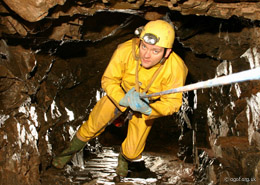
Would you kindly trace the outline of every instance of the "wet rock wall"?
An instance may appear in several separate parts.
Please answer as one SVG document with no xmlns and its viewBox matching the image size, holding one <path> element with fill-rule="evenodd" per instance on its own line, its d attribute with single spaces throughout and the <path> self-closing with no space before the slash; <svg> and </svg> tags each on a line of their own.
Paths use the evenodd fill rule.
<svg viewBox="0 0 260 185">
<path fill-rule="evenodd" d="M 205 149 L 197 148 L 199 153 L 197 159 L 198 171 L 202 170 L 206 160 L 208 165 L 206 174 L 209 174 L 205 178 L 206 182 L 202 180 L 197 182 L 202 184 L 206 183 L 221 184 L 235 183 L 242 184 L 246 183 L 255 184 L 259 182 L 258 160 L 259 148 L 258 132 L 259 122 L 259 81 L 251 81 L 197 91 L 197 105 L 194 111 L 194 117 L 201 116 L 195 120 L 195 127 L 199 128 L 201 124 L 206 123 L 208 144 L 210 149 Z M 210 36 L 211 40 L 216 39 L 212 44 L 210 49 L 203 53 L 210 52 L 212 57 L 221 61 L 220 63 L 216 65 L 210 73 L 211 78 L 230 74 L 259 66 L 259 51 L 258 44 L 259 40 L 258 35 L 259 31 L 257 27 L 243 27 L 241 23 L 231 27 L 234 23 L 228 22 L 231 24 L 219 24 L 219 29 L 225 32 L 220 32 L 214 36 Z M 194 47 L 195 51 L 205 48 L 209 48 L 209 44 L 206 40 L 203 47 Z M 248 42 L 241 41 L 246 37 Z M 228 47 L 225 49 L 220 47 Z"/>
<path fill-rule="evenodd" d="M 117 19 L 118 23 L 108 22 L 99 15 L 94 19 L 102 21 L 104 27 L 96 28 L 92 31 L 89 31 L 93 40 L 87 39 L 83 41 L 71 40 L 56 41 L 48 40 L 46 42 L 34 45 L 32 39 L 16 39 L 9 37 L 5 40 L 1 39 L 1 140 L 1 176 L 1 184 L 37 184 L 41 184 L 41 179 L 40 175 L 49 168 L 53 156 L 61 151 L 74 134 L 78 126 L 82 124 L 86 119 L 96 102 L 104 93 L 101 88 L 100 84 L 100 80 L 106 66 L 113 52 L 119 43 L 132 37 L 134 30 L 126 28 L 122 30 L 120 26 L 124 18 L 132 16 L 121 14 L 121 18 Z M 100 32 L 104 28 L 107 23 L 111 26 Z M 111 31 L 113 37 L 108 37 Z M 134 23 L 133 27 L 139 26 Z M 91 17 L 88 21 L 92 22 Z M 116 15 L 109 15 L 113 17 Z"/>
</svg>

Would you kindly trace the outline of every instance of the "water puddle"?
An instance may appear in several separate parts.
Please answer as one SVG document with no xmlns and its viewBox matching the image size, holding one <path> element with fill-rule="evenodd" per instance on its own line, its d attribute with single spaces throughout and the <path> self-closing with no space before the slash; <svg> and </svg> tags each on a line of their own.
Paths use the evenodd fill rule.
<svg viewBox="0 0 260 185">
<path fill-rule="evenodd" d="M 129 185 L 138 185 L 177 184 L 194 184 L 193 170 L 194 168 L 193 164 L 185 163 L 179 159 L 175 156 L 167 154 L 144 152 L 143 155 L 144 161 L 132 163 L 129 166 L 129 173 L 127 177 L 116 183 L 112 180 L 116 175 L 115 168 L 116 170 L 118 153 L 111 147 L 104 147 L 101 152 L 94 156 L 90 159 L 84 161 L 84 165 L 80 167 L 73 165 L 74 166 L 68 165 L 65 168 L 65 176 L 70 180 L 71 184 L 76 185 L 112 185 L 116 184 Z"/>
</svg>

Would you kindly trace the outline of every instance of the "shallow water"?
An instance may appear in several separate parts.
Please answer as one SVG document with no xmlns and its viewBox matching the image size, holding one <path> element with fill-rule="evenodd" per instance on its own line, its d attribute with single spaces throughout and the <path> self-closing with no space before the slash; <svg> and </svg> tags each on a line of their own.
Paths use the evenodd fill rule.
<svg viewBox="0 0 260 185">
<path fill-rule="evenodd" d="M 110 147 L 104 147 L 102 152 L 92 156 L 90 160 L 84 160 L 84 165 L 80 167 L 73 165 L 69 164 L 62 170 L 56 170 L 56 172 L 50 171 L 48 176 L 45 176 L 45 185 L 49 182 L 48 178 L 52 178 L 51 176 L 55 174 L 54 179 L 58 177 L 57 173 L 65 177 L 64 182 L 65 185 L 65 180 L 69 180 L 71 184 L 88 185 L 104 185 L 123 184 L 146 185 L 169 184 L 194 184 L 193 171 L 193 164 L 185 163 L 177 158 L 175 155 L 171 155 L 162 153 L 146 152 L 143 153 L 143 157 L 144 161 L 132 163 L 129 166 L 129 172 L 127 177 L 120 180 L 120 182 L 115 183 L 113 179 L 116 175 L 115 170 L 117 163 L 118 152 L 114 148 Z"/>
</svg>

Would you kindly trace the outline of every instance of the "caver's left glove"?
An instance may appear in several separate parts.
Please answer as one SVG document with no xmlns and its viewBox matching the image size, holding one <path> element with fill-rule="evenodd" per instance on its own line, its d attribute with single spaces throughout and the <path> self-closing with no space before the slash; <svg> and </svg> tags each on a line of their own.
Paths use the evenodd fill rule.
<svg viewBox="0 0 260 185">
<path fill-rule="evenodd" d="M 151 114 L 152 110 L 150 106 L 149 107 L 149 102 L 148 98 L 142 99 L 140 97 L 140 93 L 136 92 L 137 91 L 132 91 L 130 95 L 128 101 L 129 99 L 129 105 L 132 110 L 135 111 L 142 113 L 149 116 Z M 141 95 L 145 95 L 145 93 L 144 93 Z"/>
</svg>

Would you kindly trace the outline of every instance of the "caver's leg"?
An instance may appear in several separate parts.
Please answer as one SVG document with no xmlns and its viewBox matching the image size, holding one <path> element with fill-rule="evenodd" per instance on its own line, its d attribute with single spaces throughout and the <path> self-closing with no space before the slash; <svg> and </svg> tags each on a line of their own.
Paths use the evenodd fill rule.
<svg viewBox="0 0 260 185">
<path fill-rule="evenodd" d="M 146 142 L 147 137 L 150 131 L 152 126 L 153 120 L 146 120 L 142 117 L 137 117 L 139 114 L 133 116 L 131 120 L 129 121 L 127 137 L 126 138 L 122 144 L 121 151 L 118 158 L 118 165 L 116 171 L 117 175 L 121 177 L 126 177 L 128 173 L 128 161 L 136 160 L 141 158 L 141 153 L 143 152 Z"/>
<path fill-rule="evenodd" d="M 90 114 L 89 117 L 88 121 L 84 122 L 73 138 L 69 144 L 69 146 L 60 154 L 53 159 L 52 164 L 55 167 L 60 169 L 64 167 L 72 158 L 74 154 L 81 150 L 89 140 L 101 134 L 105 129 L 105 128 L 101 129 L 116 115 L 114 115 L 115 105 L 106 97 L 108 96 L 104 96 L 101 100 L 97 102 L 97 103 Z"/>
</svg>

